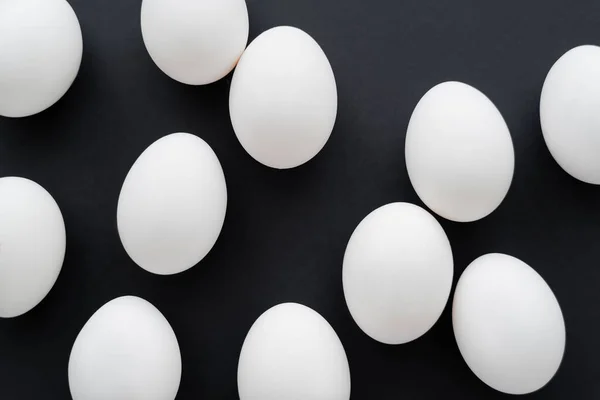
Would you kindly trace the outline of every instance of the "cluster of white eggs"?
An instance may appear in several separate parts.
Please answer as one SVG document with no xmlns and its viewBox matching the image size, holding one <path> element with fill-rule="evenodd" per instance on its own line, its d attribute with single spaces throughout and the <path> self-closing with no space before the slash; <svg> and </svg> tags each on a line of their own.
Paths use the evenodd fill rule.
<svg viewBox="0 0 600 400">
<path fill-rule="evenodd" d="M 236 67 L 231 84 L 229 105 L 232 125 L 241 145 L 256 161 L 273 168 L 292 168 L 307 162 L 321 150 L 332 132 L 337 112 L 337 91 L 333 71 L 322 49 L 307 33 L 292 27 L 276 27 L 261 34 L 246 48 L 249 26 L 245 0 L 143 0 L 141 12 L 142 35 L 150 56 L 164 73 L 183 84 L 200 85 L 217 81 Z M 348 308 L 357 325 L 370 337 L 385 344 L 403 344 L 419 338 L 435 324 L 449 300 L 455 270 L 451 245 L 441 225 L 428 211 L 410 203 L 391 203 L 371 212 L 357 227 L 348 242 L 343 262 L 343 289 Z M 486 384 L 504 393 L 523 394 L 540 389 L 556 374 L 565 348 L 565 325 L 558 301 L 545 281 L 526 263 L 505 254 L 486 254 L 471 262 L 457 282 L 452 308 L 452 322 L 458 347 L 468 366 Z M 163 275 L 179 273 L 199 263 L 216 243 L 225 219 L 227 200 L 226 179 L 216 154 L 204 140 L 187 133 L 171 133 L 152 144 L 138 157 L 125 179 L 118 202 L 117 223 L 122 244 L 133 261 L 147 271 Z M 509 190 L 514 172 L 514 151 L 509 129 L 497 108 L 484 94 L 462 82 L 445 82 L 429 90 L 416 105 L 406 133 L 405 159 L 409 178 L 421 201 L 439 217 L 467 223 L 486 217 L 500 205 Z M 128 296 L 109 301 L 89 319 L 74 343 L 68 366 L 69 385 L 73 399 L 175 399 L 181 378 L 182 362 L 177 338 L 164 316 L 146 300 Z M 316 311 L 290 302 L 270 308 L 251 326 L 241 350 L 238 368 L 238 390 L 241 399 L 349 399 L 350 371 L 344 348 L 331 326 Z M 66 0 L 7 0 L 0 2 L 0 116 L 24 117 L 47 109 L 66 92 L 76 76 L 82 56 L 82 35 L 76 16 Z M 0 177 L 0 318 L 16 317 L 35 307 L 51 289 L 59 274 L 65 254 L 65 227 L 60 210 L 51 195 L 37 184 L 24 178 Z M 549 72 L 541 93 L 540 114 L 543 135 L 553 156 L 565 171 L 583 181 L 600 185 L 600 47 L 592 45 L 575 48 L 559 59 Z"/>
</svg>

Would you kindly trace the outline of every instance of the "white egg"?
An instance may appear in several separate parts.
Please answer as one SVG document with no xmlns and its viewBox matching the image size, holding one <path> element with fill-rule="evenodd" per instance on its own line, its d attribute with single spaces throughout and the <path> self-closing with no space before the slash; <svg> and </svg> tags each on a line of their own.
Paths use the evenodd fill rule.
<svg viewBox="0 0 600 400">
<path fill-rule="evenodd" d="M 600 184 L 600 46 L 586 45 L 571 49 L 557 61 L 550 70 L 543 85 L 540 103 L 540 118 L 544 139 L 553 157 L 562 168 L 572 176 L 586 183 Z"/>
<path fill-rule="evenodd" d="M 15 177 L 0 178 L 0 317 L 5 318 L 15 317 L 25 313 L 33 308 L 44 299 L 54 285 L 61 270 L 65 254 L 66 240 L 65 225 L 59 208 L 52 196 L 38 184 L 27 179 Z"/>
<path fill-rule="evenodd" d="M 74 400 L 129 400 L 133 399 L 156 400 L 170 400 L 175 399 L 181 379 L 182 364 L 180 351 L 176 336 L 169 323 L 157 308 L 145 300 L 132 296 L 123 296 L 108 302 L 92 315 L 75 340 L 69 359 L 68 376 L 70 391 Z"/>
<path fill-rule="evenodd" d="M 123 184 L 118 202 L 117 221 L 119 234 L 126 251 L 136 264 L 150 272 L 162 275 L 175 274 L 191 268 L 204 258 L 216 242 L 223 225 L 226 211 L 227 193 L 224 175 L 217 156 L 205 141 L 189 133 L 174 133 L 157 140 L 143 152 L 133 165 Z"/>
<path fill-rule="evenodd" d="M 240 400 L 285 400 L 289 399 L 316 400 L 348 400 L 350 396 L 350 374 L 348 362 L 344 349 L 336 333 L 324 318 L 310 308 L 294 303 L 284 303 L 271 308 L 259 317 L 248 332 L 241 351 L 238 367 L 238 388 Z"/>
<path fill-rule="evenodd" d="M 182 83 L 193 85 L 202 85 L 214 82 L 224 77 L 234 68 L 246 45 L 248 39 L 249 27 L 248 13 L 245 0 L 143 0 L 141 12 L 141 26 L 144 43 L 151 57 L 156 64 L 166 75 Z"/>
<path fill-rule="evenodd" d="M 312 37 L 297 28 L 281 26 L 262 33 L 250 44 L 242 56 L 234 73 L 231 85 L 229 105 L 232 124 L 236 135 L 244 149 L 257 161 L 267 166 L 280 169 L 296 167 L 312 159 L 325 145 L 333 129 L 337 112 L 337 91 L 333 71 L 325 54 Z"/>
<path fill-rule="evenodd" d="M 400 344 L 412 341 L 427 332 L 439 318 L 449 298 L 453 275 L 453 257 L 450 244 L 442 227 L 431 214 L 416 205 L 405 203 L 391 203 L 377 209 L 364 218 L 352 235 L 346 249 L 343 262 L 343 290 L 350 313 L 360 328 L 373 339 L 388 344 Z"/>
<path fill-rule="evenodd" d="M 498 207 L 508 192 L 514 172 L 514 150 L 509 130 L 499 111 L 485 95 L 471 86 L 458 82 L 444 82 L 429 90 L 418 103 L 411 117 L 406 136 L 405 156 L 409 178 L 420 199 L 435 213 L 447 219 L 459 222 L 475 221 L 488 215 Z"/>
<path fill-rule="evenodd" d="M 505 254 L 487 254 L 473 261 L 462 274 L 456 287 L 453 304 L 453 329 L 459 349 L 468 366 L 484 383 L 501 392 L 512 394 L 524 394 L 536 391 L 548 383 L 558 370 L 565 349 L 565 327 L 562 313 L 556 298 L 542 277 L 524 262 Z"/>
<path fill-rule="evenodd" d="M 83 46 L 81 30 L 77 17 L 68 2 L 64 0 L 2 0 L 0 6 L 0 115 L 10 117 L 23 117 L 38 113 L 50 107 L 64 95 L 75 79 L 81 63 Z"/>
</svg>

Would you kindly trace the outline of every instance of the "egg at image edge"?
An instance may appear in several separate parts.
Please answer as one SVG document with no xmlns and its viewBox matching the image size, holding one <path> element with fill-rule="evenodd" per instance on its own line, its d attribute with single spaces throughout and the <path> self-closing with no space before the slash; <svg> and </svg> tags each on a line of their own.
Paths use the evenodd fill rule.
<svg viewBox="0 0 600 400">
<path fill-rule="evenodd" d="M 254 322 L 245 339 L 239 356 L 237 380 L 240 400 L 271 400 L 292 399 L 315 400 L 348 400 L 350 396 L 350 372 L 345 350 L 339 338 L 329 323 L 317 312 L 305 306 L 295 303 L 283 303 L 268 309 Z"/>
<path fill-rule="evenodd" d="M 74 11 L 66 0 L 0 0 L 0 27 L 2 31 L 0 38 L 0 92 L 0 116 L 17 118 L 26 117 L 42 112 L 53 105 L 62 98 L 72 85 L 79 71 L 83 53 L 83 40 L 80 24 Z"/>
<path fill-rule="evenodd" d="M 507 394 L 525 394 L 534 392 L 545 386 L 556 374 L 562 361 L 566 339 L 565 323 L 560 306 L 552 290 L 540 275 L 526 263 L 509 255 L 493 253 L 484 255 L 473 261 L 462 274 L 457 284 L 453 301 L 452 320 L 454 333 L 461 355 L 474 374 L 490 387 Z"/>
<path fill-rule="evenodd" d="M 66 233 L 64 220 L 59 207 L 50 193 L 37 183 L 28 179 L 19 177 L 2 177 L 0 181 L 0 318 L 17 317 L 31 310 L 45 298 L 54 285 L 61 271 L 66 251 Z"/>
<path fill-rule="evenodd" d="M 112 300 L 105 304 L 93 314 L 80 331 L 72 347 L 68 365 L 68 383 L 73 400 L 126 400 L 133 399 L 156 400 L 174 400 L 179 388 L 182 369 L 181 353 L 177 339 L 169 323 L 159 310 L 146 300 L 133 296 L 124 296 Z"/>
</svg>

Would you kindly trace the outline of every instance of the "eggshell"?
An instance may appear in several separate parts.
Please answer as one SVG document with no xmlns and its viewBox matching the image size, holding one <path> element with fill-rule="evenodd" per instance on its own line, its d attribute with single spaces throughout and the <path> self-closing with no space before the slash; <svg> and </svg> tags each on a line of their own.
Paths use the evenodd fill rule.
<svg viewBox="0 0 600 400">
<path fill-rule="evenodd" d="M 314 400 L 348 400 L 350 396 L 350 373 L 347 359 L 343 346 L 331 326 L 318 313 L 307 307 L 293 303 L 284 303 L 271 308 L 259 317 L 248 332 L 241 351 L 238 367 L 238 387 L 240 400 L 274 400 L 291 399 Z"/>
<path fill-rule="evenodd" d="M 600 184 L 600 46 L 584 45 L 570 50 L 559 59 L 550 70 L 543 85 L 540 102 L 540 119 L 544 139 L 552 155 L 557 162 L 567 173 L 584 182 L 594 184 Z"/>
<path fill-rule="evenodd" d="M 141 26 L 144 43 L 152 59 L 163 72 L 173 79 L 185 84 L 202 85 L 214 82 L 224 77 L 234 68 L 247 43 L 249 30 L 248 13 L 245 0 L 143 0 L 141 12 Z"/>
<path fill-rule="evenodd" d="M 362 330 L 373 339 L 388 344 L 400 344 L 412 341 L 427 332 L 439 318 L 449 298 L 453 275 L 453 259 L 451 247 L 444 230 L 432 215 L 418 206 L 407 203 L 391 203 L 377 209 L 364 218 L 352 235 L 346 249 L 343 262 L 343 286 L 345 298 L 352 317 Z"/>
<path fill-rule="evenodd" d="M 410 181 L 421 200 L 435 213 L 447 219 L 459 222 L 468 222 L 478 220 L 488 215 L 500 205 L 509 190 L 514 170 L 514 151 L 509 130 L 499 111 L 487 97 L 475 88 L 460 82 L 444 82 L 429 90 L 418 103 L 411 117 L 406 136 L 405 150 L 406 164 Z"/>
<path fill-rule="evenodd" d="M 76 77 L 81 63 L 83 46 L 82 35 L 78 19 L 68 2 L 64 0 L 2 0 L 0 4 L 0 115 L 10 117 L 23 117 L 38 113 L 53 105 L 67 92 Z"/>
<path fill-rule="evenodd" d="M 487 254 L 473 261 L 462 274 L 456 287 L 453 304 L 453 327 L 459 350 L 471 370 L 486 384 L 499 391 L 510 394 L 525 394 L 538 390 L 550 381 L 559 368 L 565 348 L 565 326 L 562 313 L 556 297 L 541 276 L 525 263 L 513 257 L 502 254 Z"/>
<path fill-rule="evenodd" d="M 297 28 L 281 26 L 262 33 L 250 44 L 242 56 L 234 73 L 230 90 L 230 115 L 235 133 L 244 149 L 256 160 L 267 166 L 280 169 L 296 167 L 310 160 L 323 148 L 331 133 L 335 122 L 337 110 L 337 91 L 334 75 L 328 60 L 323 51 L 311 36 Z"/>
<path fill-rule="evenodd" d="M 29 311 L 42 301 L 52 288 L 61 270 L 65 254 L 66 240 L 65 226 L 61 212 L 53 197 L 43 188 L 36 183 L 27 179 L 15 177 L 0 178 L 0 317 L 5 318 L 16 317 Z"/>
<path fill-rule="evenodd" d="M 182 367 L 180 351 L 176 336 L 165 317 L 151 304 L 145 300 L 132 296 L 123 296 L 108 302 L 92 315 L 77 337 L 72 349 L 68 366 L 68 377 L 71 394 L 74 400 L 129 400 L 133 399 L 156 400 L 170 400 L 175 399 L 180 383 Z"/>
<path fill-rule="evenodd" d="M 163 275 L 179 273 L 192 267 L 204 258 L 216 242 L 224 222 L 227 200 L 227 192 L 223 171 L 217 157 L 209 145 L 201 139 L 188 133 L 175 133 L 159 139 L 145 150 L 133 165 L 124 182 L 118 202 L 117 221 L 120 238 L 128 254 L 139 266 L 152 273 Z"/>
</svg>

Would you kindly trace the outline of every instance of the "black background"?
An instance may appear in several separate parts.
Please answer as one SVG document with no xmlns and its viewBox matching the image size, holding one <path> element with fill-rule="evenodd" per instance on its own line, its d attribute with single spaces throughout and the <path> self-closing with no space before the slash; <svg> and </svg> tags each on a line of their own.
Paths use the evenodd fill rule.
<svg viewBox="0 0 600 400">
<path fill-rule="evenodd" d="M 0 399 L 68 399 L 67 365 L 71 346 L 84 323 L 100 306 L 119 295 L 132 294 L 146 298 L 163 312 L 176 332 L 182 352 L 183 372 L 178 399 L 236 399 L 236 374 L 238 354 L 249 327 L 263 311 L 281 302 L 294 301 L 312 307 L 330 321 L 345 347 L 352 372 L 352 399 L 506 398 L 478 381 L 463 361 L 454 340 L 449 305 L 431 332 L 409 344 L 391 347 L 371 340 L 356 327 L 345 305 L 341 282 L 342 257 L 349 237 L 360 220 L 377 207 L 394 200 L 421 203 L 410 185 L 404 163 L 404 136 L 410 114 L 420 97 L 433 85 L 446 80 L 459 80 L 477 87 L 493 100 L 510 126 L 516 153 L 515 178 L 506 200 L 492 215 L 476 223 L 461 224 L 440 220 L 453 245 L 456 281 L 469 262 L 486 252 L 504 252 L 526 261 L 544 277 L 560 301 L 567 326 L 567 345 L 564 361 L 555 379 L 530 399 L 588 399 L 600 397 L 600 187 L 579 182 L 562 171 L 551 157 L 541 136 L 538 109 L 540 91 L 546 74 L 555 60 L 567 50 L 580 44 L 600 44 L 600 2 L 596 0 L 452 0 L 248 0 L 251 39 L 274 25 L 295 25 L 312 35 L 325 51 L 336 75 L 339 99 L 338 120 L 329 142 L 316 158 L 297 169 L 280 171 L 262 166 L 245 153 L 233 133 L 228 114 L 229 77 L 206 87 L 185 86 L 166 77 L 151 61 L 142 42 L 139 19 L 140 0 L 70 0 L 83 30 L 84 52 L 80 73 L 69 92 L 54 106 L 39 115 L 22 119 L 0 118 L 0 176 L 15 175 L 36 180 L 52 194 L 62 209 L 67 229 L 67 256 L 55 287 L 40 305 L 22 317 L 0 321 Z M 219 156 L 227 181 L 229 200 L 225 224 L 217 244 L 201 264 L 181 274 L 167 277 L 153 275 L 134 265 L 121 246 L 116 227 L 116 206 L 120 188 L 129 168 L 142 151 L 159 137 L 178 131 L 194 133 L 206 140 Z"/>
</svg>

